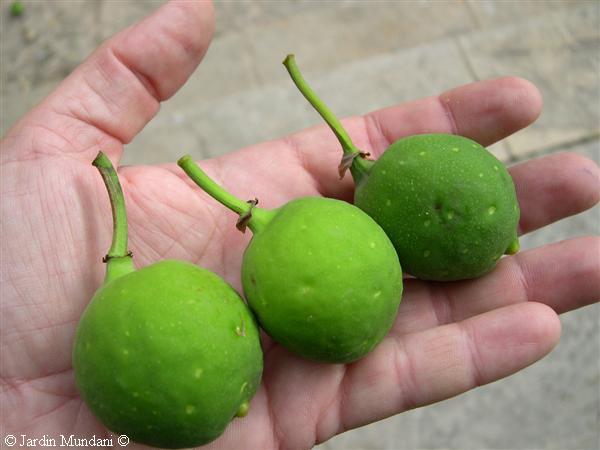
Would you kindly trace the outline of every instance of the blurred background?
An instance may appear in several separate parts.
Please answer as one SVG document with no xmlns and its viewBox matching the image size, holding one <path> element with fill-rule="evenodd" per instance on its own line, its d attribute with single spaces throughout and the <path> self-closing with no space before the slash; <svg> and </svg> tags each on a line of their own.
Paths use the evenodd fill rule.
<svg viewBox="0 0 600 450">
<path fill-rule="evenodd" d="M 287 53 L 294 52 L 306 77 L 338 116 L 363 114 L 372 110 L 429 95 L 476 80 L 506 75 L 518 75 L 533 81 L 544 94 L 544 112 L 536 123 L 490 148 L 507 165 L 561 150 L 574 151 L 600 161 L 600 2 L 592 0 L 465 1 L 216 1 L 217 29 L 206 59 L 184 88 L 164 105 L 157 116 L 126 149 L 124 164 L 145 164 L 173 161 L 186 152 L 197 158 L 207 158 L 281 136 L 321 122 L 290 81 L 281 61 Z M 341 435 L 321 445 L 318 449 L 599 449 L 600 443 L 600 309 L 597 305 L 562 315 L 563 336 L 557 348 L 547 358 L 516 375 L 439 404 L 411 411 Z M 23 1 L 23 13 L 16 18 L 10 14 L 11 1 L 1 0 L 0 55 L 0 130 L 3 135 L 14 122 L 54 88 L 103 40 L 158 8 L 162 2 L 143 0 L 69 0 Z M 600 211 L 599 207 L 523 237 L 522 244 L 525 249 L 576 236 L 600 233 Z"/>
</svg>

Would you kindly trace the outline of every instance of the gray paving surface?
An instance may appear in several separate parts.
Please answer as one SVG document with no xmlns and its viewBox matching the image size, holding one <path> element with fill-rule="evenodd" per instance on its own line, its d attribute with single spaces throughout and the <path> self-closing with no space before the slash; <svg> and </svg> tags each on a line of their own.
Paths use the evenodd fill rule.
<svg viewBox="0 0 600 450">
<path fill-rule="evenodd" d="M 295 52 L 306 76 L 340 116 L 356 114 L 428 95 L 471 81 L 503 75 L 520 75 L 533 81 L 541 90 L 545 101 L 544 112 L 536 124 L 491 147 L 494 154 L 509 163 L 567 148 L 600 161 L 600 132 L 600 3 L 596 1 L 495 1 L 469 0 L 461 1 L 240 1 L 216 2 L 217 32 L 204 62 L 181 91 L 162 107 L 162 111 L 126 149 L 125 164 L 172 161 L 185 152 L 201 158 L 214 156 L 316 124 L 321 121 L 292 86 L 280 62 L 287 52 Z M 411 411 L 344 434 L 321 445 L 321 449 L 600 449 L 600 309 L 597 305 L 563 315 L 563 337 L 555 351 L 539 363 L 507 379 L 435 405 Z M 8 0 L 0 0 L 0 59 L 0 129 L 2 134 L 106 38 L 156 8 L 161 2 L 125 0 L 25 1 L 26 13 L 19 20 L 7 17 Z M 525 249 L 600 231 L 600 209 L 595 209 L 526 236 L 522 242 Z"/>
</svg>

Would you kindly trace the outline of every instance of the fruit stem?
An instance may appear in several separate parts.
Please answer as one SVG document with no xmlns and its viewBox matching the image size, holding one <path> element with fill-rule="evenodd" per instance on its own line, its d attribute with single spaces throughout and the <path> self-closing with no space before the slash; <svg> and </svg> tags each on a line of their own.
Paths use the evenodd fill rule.
<svg viewBox="0 0 600 450">
<path fill-rule="evenodd" d="M 293 54 L 288 54 L 283 62 L 293 81 L 303 95 L 327 123 L 330 128 L 336 136 L 342 147 L 344 155 L 358 155 L 352 160 L 351 172 L 357 184 L 360 178 L 368 172 L 373 162 L 364 158 L 365 153 L 356 147 L 341 123 L 333 113 L 315 93 L 303 77 L 297 65 Z"/>
<path fill-rule="evenodd" d="M 257 201 L 245 202 L 234 196 L 228 192 L 210 178 L 193 160 L 190 155 L 185 155 L 179 159 L 177 163 L 184 171 L 199 187 L 216 200 L 231 210 L 237 213 L 244 222 L 255 234 L 263 229 L 270 220 L 273 212 L 255 207 Z"/>
<path fill-rule="evenodd" d="M 104 260 L 107 264 L 105 279 L 105 283 L 131 272 L 135 271 L 131 254 L 128 250 L 128 230 L 126 212 L 123 192 L 115 169 L 110 160 L 103 152 L 99 152 L 97 156 L 92 163 L 98 170 L 101 175 L 108 193 L 111 206 L 113 221 L 113 233 L 111 246 Z"/>
</svg>

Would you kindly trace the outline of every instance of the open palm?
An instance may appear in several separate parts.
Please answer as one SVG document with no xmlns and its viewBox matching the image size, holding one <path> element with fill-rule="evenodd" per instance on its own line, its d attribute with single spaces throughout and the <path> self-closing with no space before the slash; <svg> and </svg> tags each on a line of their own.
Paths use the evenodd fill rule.
<svg viewBox="0 0 600 450">
<path fill-rule="evenodd" d="M 191 74 L 209 46 L 214 20 L 209 2 L 173 2 L 164 6 L 151 17 L 109 40 L 72 74 L 49 97 L 12 128 L 2 143 L 2 306 L 1 389 L 3 435 L 103 437 L 110 433 L 88 411 L 75 389 L 71 361 L 72 340 L 81 313 L 102 281 L 104 268 L 100 261 L 110 243 L 112 218 L 104 185 L 90 162 L 101 149 L 117 164 L 123 148 L 157 112 L 160 102 L 172 96 Z M 596 237 L 561 242 L 503 259 L 492 273 L 477 280 L 443 284 L 406 280 L 404 297 L 393 330 L 369 356 L 350 365 L 319 364 L 300 359 L 265 338 L 265 368 L 263 382 L 245 419 L 235 420 L 211 448 L 305 448 L 341 432 L 412 408 L 441 400 L 514 373 L 547 354 L 561 335 L 558 314 L 596 301 L 600 293 Z M 241 255 L 250 237 L 235 230 L 235 216 L 203 193 L 173 164 L 161 166 L 122 167 L 118 170 L 126 197 L 131 249 L 138 267 L 167 258 L 189 260 L 218 273 L 239 290 Z M 522 79 L 504 78 L 460 87 L 441 95 L 347 120 L 345 124 L 357 145 L 377 157 L 390 143 L 403 135 L 425 132 L 450 132 L 468 136 L 486 146 L 531 123 L 538 115 L 542 104 L 535 88 Z M 262 207 L 275 207 L 298 196 L 315 195 L 352 199 L 352 181 L 338 181 L 336 168 L 341 152 L 333 134 L 324 126 L 201 163 L 206 172 L 240 198 L 259 198 Z M 527 232 L 591 207 L 599 199 L 597 165 L 576 155 L 558 154 L 511 168 L 522 210 L 521 232 Z"/>
</svg>

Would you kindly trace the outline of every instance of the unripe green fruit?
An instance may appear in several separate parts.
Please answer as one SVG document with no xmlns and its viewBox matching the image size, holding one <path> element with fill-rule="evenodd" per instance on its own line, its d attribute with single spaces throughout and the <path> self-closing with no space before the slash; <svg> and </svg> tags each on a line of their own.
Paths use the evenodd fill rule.
<svg viewBox="0 0 600 450">
<path fill-rule="evenodd" d="M 340 142 L 344 153 L 339 169 L 342 177 L 346 169 L 350 169 L 356 185 L 355 204 L 370 215 L 380 224 L 392 241 L 405 271 L 421 279 L 447 281 L 474 278 L 489 272 L 504 253 L 513 254 L 519 250 L 517 231 L 520 213 L 513 181 L 501 162 L 479 144 L 464 137 L 445 134 L 425 134 L 406 137 L 394 142 L 376 162 L 365 159 L 367 155 L 355 146 L 339 121 L 302 78 L 291 54 L 283 61 L 297 87 L 328 124 Z"/>
<path fill-rule="evenodd" d="M 341 201 L 311 197 L 292 201 L 281 207 L 271 221 L 254 236 L 244 254 L 242 272 L 244 292 L 250 306 L 269 335 L 286 348 L 306 358 L 331 362 L 348 362 L 359 358 L 373 349 L 389 331 L 395 318 L 402 291 L 402 273 L 393 247 L 385 234 L 370 217 L 359 209 Z"/>
<path fill-rule="evenodd" d="M 518 247 L 517 227 L 519 220 L 519 209 L 513 182 L 502 163 L 478 143 L 464 137 L 444 134 L 427 134 L 403 138 L 391 145 L 373 165 L 367 175 L 356 187 L 355 204 L 365 211 L 379 223 L 393 242 L 405 271 L 421 279 L 446 281 L 477 277 L 491 270 L 504 253 L 513 253 Z"/>
<path fill-rule="evenodd" d="M 328 362 L 341 363 L 356 360 L 372 350 L 389 331 L 395 319 L 402 292 L 402 274 L 397 255 L 391 242 L 379 225 L 359 208 L 345 202 L 317 197 L 308 197 L 294 200 L 275 210 L 262 210 L 239 200 L 224 191 L 205 175 L 187 155 L 179 160 L 179 164 L 193 180 L 208 193 L 241 216 L 240 225 L 250 227 L 254 235 L 244 254 L 242 269 L 242 278 L 245 295 L 260 324 L 270 336 L 287 349 L 307 358 Z"/>
<path fill-rule="evenodd" d="M 258 330 L 253 317 L 235 290 L 213 273 L 186 262 L 167 260 L 143 268 L 108 283 L 98 290 L 85 312 L 78 327 L 74 352 L 74 363 L 78 388 L 93 413 L 113 432 L 127 435 L 130 439 L 153 446 L 175 448 L 193 447 L 212 441 L 220 435 L 237 412 L 246 409 L 260 382 L 262 359 Z"/>
<path fill-rule="evenodd" d="M 100 287 L 87 307 L 77 328 L 73 353 L 73 366 L 78 390 L 93 413 L 113 432 L 126 435 L 134 441 L 157 447 L 180 448 L 200 446 L 220 436 L 234 416 L 242 416 L 247 413 L 250 401 L 259 386 L 262 369 L 262 356 L 258 327 L 252 314 L 235 290 L 215 274 L 187 262 L 166 260 L 135 270 L 127 250 L 127 229 L 123 197 L 115 170 L 104 155 L 100 154 L 94 163 L 103 175 L 113 207 L 114 227 L 113 244 L 107 256 L 107 272 L 104 284 Z"/>
</svg>

